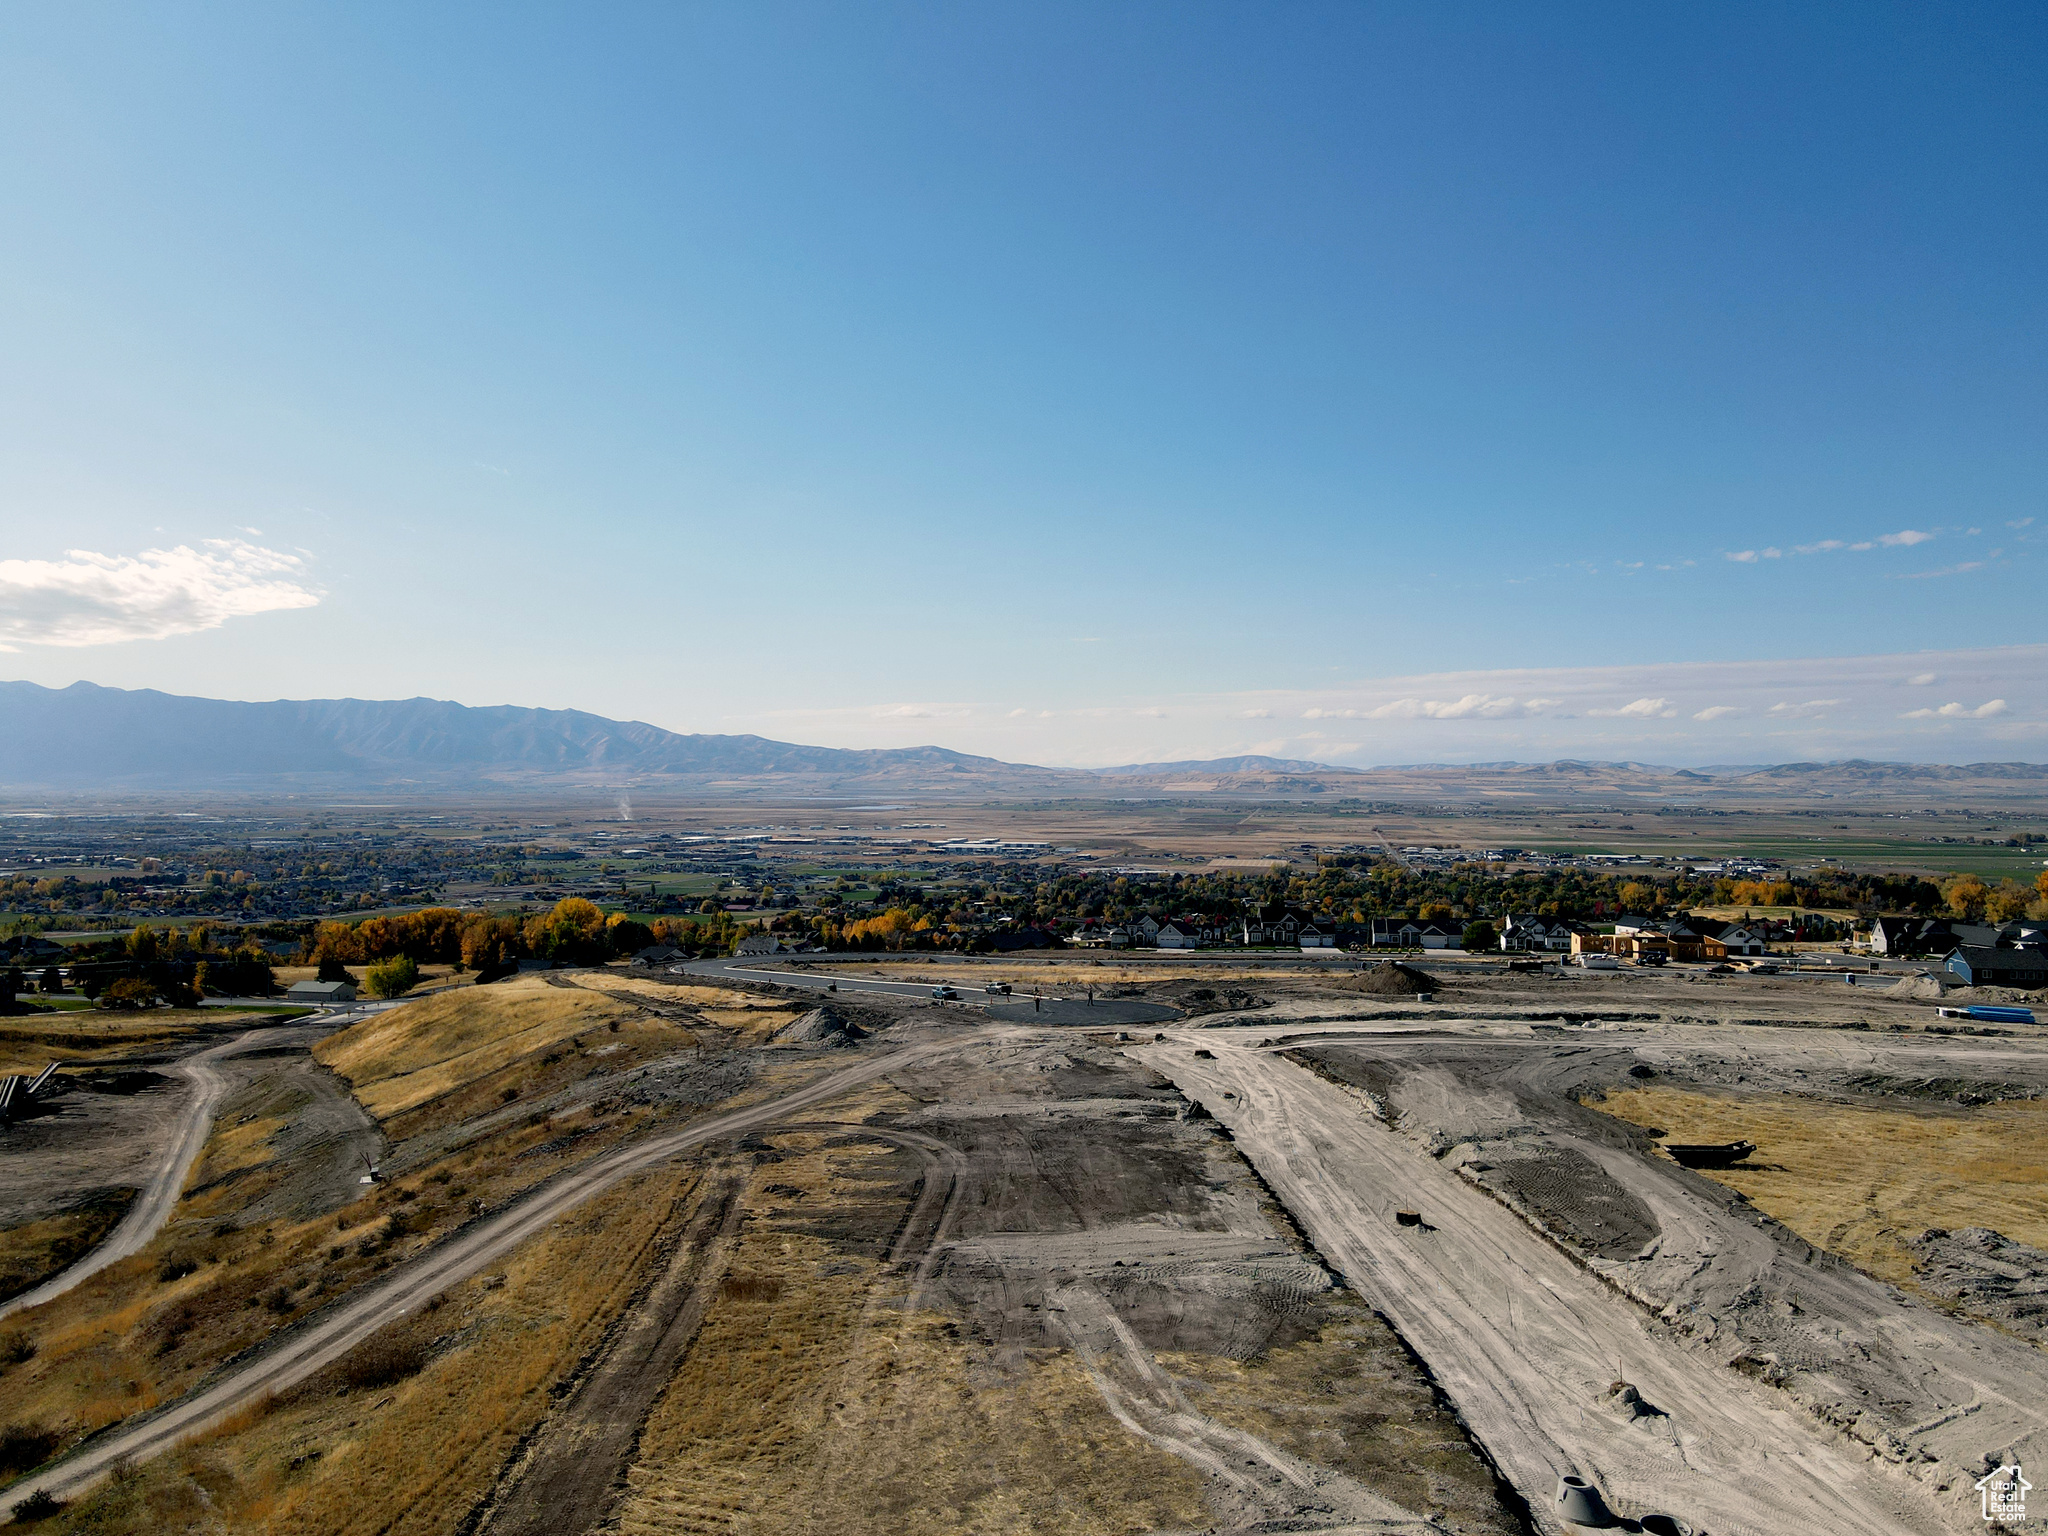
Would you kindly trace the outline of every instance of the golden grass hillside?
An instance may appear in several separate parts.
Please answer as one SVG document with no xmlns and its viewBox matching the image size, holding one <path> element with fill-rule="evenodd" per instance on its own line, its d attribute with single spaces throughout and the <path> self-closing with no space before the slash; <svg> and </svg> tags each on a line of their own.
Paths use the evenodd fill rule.
<svg viewBox="0 0 2048 1536">
<path fill-rule="evenodd" d="M 465 987 L 377 1015 L 331 1036 L 315 1050 L 315 1057 L 347 1081 L 361 1103 L 383 1120 L 589 1031 L 607 1029 L 637 1016 L 635 1008 L 583 989 L 556 987 L 537 974 L 486 987 Z"/>
<path fill-rule="evenodd" d="M 1783 1093 L 1739 1096 L 1693 1092 L 1655 1086 L 1611 1095 L 1594 1107 L 1637 1125 L 1663 1127 L 1672 1142 L 1722 1143 L 1745 1138 L 1758 1144 L 1751 1164 L 1701 1172 L 1745 1195 L 1754 1205 L 1818 1247 L 1834 1252 L 1887 1281 L 1911 1282 L 1915 1258 L 1905 1244 L 1929 1228 L 1988 1227 L 2031 1246 L 2048 1247 L 2048 1103 L 2024 1101 L 1962 1109 L 1841 1105 Z"/>
</svg>

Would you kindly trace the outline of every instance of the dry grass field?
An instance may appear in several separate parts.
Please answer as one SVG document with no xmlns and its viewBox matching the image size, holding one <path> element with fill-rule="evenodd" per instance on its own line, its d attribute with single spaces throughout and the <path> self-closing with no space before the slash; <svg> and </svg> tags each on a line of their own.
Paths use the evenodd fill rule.
<svg viewBox="0 0 2048 1536">
<path fill-rule="evenodd" d="M 277 1533 L 281 1536 L 422 1536 L 448 1530 L 489 1487 L 507 1453 L 548 1408 L 551 1387 L 594 1342 L 630 1295 L 657 1233 L 688 1206 L 698 1179 L 693 1168 L 648 1175 L 623 1186 L 555 1228 L 493 1276 L 465 1282 L 422 1316 L 397 1325 L 307 1382 L 175 1452 L 110 1482 L 39 1529 L 99 1536 L 168 1536 L 172 1533 Z"/>
<path fill-rule="evenodd" d="M 1662 1127 L 1672 1142 L 1754 1141 L 1759 1149 L 1746 1165 L 1706 1171 L 1814 1245 L 1841 1255 L 1881 1278 L 1910 1285 L 1915 1261 L 1905 1243 L 1929 1228 L 1988 1227 L 2031 1246 L 2048 1247 L 2048 1102 L 2022 1101 L 1966 1107 L 1862 1107 L 1785 1094 L 1751 1096 L 1649 1087 L 1609 1096 L 1595 1107 L 1638 1125 Z"/>
<path fill-rule="evenodd" d="M 542 976 L 533 974 L 483 988 L 463 988 L 379 1014 L 332 1037 L 317 1048 L 314 1057 L 346 1080 L 365 1107 L 384 1120 L 584 1034 L 607 1031 L 636 1017 L 637 1010 L 586 990 L 553 986 Z"/>
<path fill-rule="evenodd" d="M 84 1066 L 114 1061 L 173 1047 L 203 1031 L 219 1031 L 278 1021 L 287 1015 L 208 1008 L 201 1010 L 159 1009 L 135 1013 L 77 1009 L 0 1019 L 0 1074 L 34 1074 L 53 1060 Z"/>
</svg>

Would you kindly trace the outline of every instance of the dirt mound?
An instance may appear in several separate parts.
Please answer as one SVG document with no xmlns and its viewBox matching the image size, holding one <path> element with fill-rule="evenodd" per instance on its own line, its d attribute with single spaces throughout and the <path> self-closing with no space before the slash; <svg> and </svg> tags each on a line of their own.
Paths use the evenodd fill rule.
<svg viewBox="0 0 2048 1536">
<path fill-rule="evenodd" d="M 1947 989 L 1938 978 L 1926 973 L 1903 978 L 1884 991 L 1887 996 L 1918 1000 L 1938 1000 L 1944 996 Z"/>
<path fill-rule="evenodd" d="M 848 1047 L 867 1037 L 868 1032 L 847 1018 L 829 1004 L 804 1014 L 779 1030 L 772 1038 L 772 1043 L 788 1045 Z"/>
<path fill-rule="evenodd" d="M 1270 1000 L 1241 988 L 1187 980 L 1151 986 L 1145 995 L 1171 1003 L 1190 1017 L 1219 1012 L 1234 1012 L 1266 1007 Z"/>
<path fill-rule="evenodd" d="M 1420 993 L 1440 991 L 1439 983 L 1427 973 L 1410 966 L 1390 961 L 1384 961 L 1366 969 L 1362 974 L 1343 983 L 1348 989 L 1374 995 L 1391 996 L 1413 996 Z"/>
<path fill-rule="evenodd" d="M 1973 1228 L 1950 1231 L 1934 1227 L 1907 1244 L 1916 1253 L 1916 1271 L 1922 1287 L 1932 1294 L 1960 1304 L 1964 1309 L 1995 1320 L 2035 1341 L 2048 1341 L 2048 1253 L 2011 1240 L 1988 1228 Z"/>
</svg>

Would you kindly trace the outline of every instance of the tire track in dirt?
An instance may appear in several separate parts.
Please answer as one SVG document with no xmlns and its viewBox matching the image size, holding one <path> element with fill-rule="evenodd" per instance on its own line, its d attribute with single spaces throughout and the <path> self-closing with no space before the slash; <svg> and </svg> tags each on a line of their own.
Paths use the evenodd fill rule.
<svg viewBox="0 0 2048 1536">
<path fill-rule="evenodd" d="M 235 1038 L 193 1054 L 164 1070 L 187 1080 L 192 1091 L 170 1133 L 163 1158 L 149 1182 L 122 1219 L 102 1242 L 52 1278 L 0 1305 L 0 1320 L 60 1297 L 96 1273 L 144 1249 L 168 1221 L 211 1132 L 215 1113 L 228 1088 L 215 1064 L 257 1044 L 285 1044 L 274 1025 L 252 1029 Z"/>
<path fill-rule="evenodd" d="M 150 1459 L 255 1401 L 298 1384 L 446 1288 L 479 1272 L 582 1204 L 624 1180 L 704 1142 L 746 1135 L 775 1125 L 786 1116 L 828 1102 L 864 1082 L 914 1064 L 984 1045 L 992 1037 L 1024 1031 L 979 1031 L 974 1034 L 876 1053 L 767 1103 L 707 1116 L 681 1129 L 616 1149 L 558 1177 L 505 1210 L 479 1221 L 310 1319 L 216 1381 L 141 1420 L 105 1433 L 60 1462 L 9 1486 L 10 1505 L 43 1490 L 59 1498 L 73 1497 L 125 1462 Z"/>
<path fill-rule="evenodd" d="M 622 1475 L 634 1456 L 646 1417 L 693 1342 L 724 1276 L 738 1235 L 748 1170 L 730 1167 L 718 1175 L 659 1274 L 608 1341 L 601 1356 L 514 1457 L 484 1505 L 458 1529 L 465 1536 L 566 1536 L 598 1526 L 625 1492 Z"/>
</svg>

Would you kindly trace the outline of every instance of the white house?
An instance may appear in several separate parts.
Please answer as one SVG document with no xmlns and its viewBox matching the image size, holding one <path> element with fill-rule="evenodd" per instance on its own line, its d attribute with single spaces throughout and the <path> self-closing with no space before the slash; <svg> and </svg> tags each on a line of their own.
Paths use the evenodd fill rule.
<svg viewBox="0 0 2048 1536">
<path fill-rule="evenodd" d="M 1336 947 L 1336 924 L 1318 925 L 1312 921 L 1303 924 L 1297 931 L 1296 937 L 1299 947 L 1304 950 Z"/>
<path fill-rule="evenodd" d="M 741 940 L 737 946 L 736 954 L 746 956 L 771 955 L 782 952 L 783 944 L 772 934 L 756 932 Z"/>
<path fill-rule="evenodd" d="M 1509 952 L 1564 952 L 1570 949 L 1570 926 L 1563 921 L 1534 915 L 1517 915 L 1509 914 L 1500 931 L 1500 949 Z"/>
<path fill-rule="evenodd" d="M 1172 919 L 1159 928 L 1154 936 L 1155 945 L 1162 949 L 1192 949 L 1202 947 L 1203 941 L 1199 923 L 1190 920 Z"/>
</svg>

